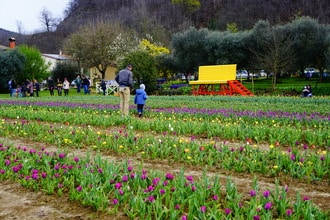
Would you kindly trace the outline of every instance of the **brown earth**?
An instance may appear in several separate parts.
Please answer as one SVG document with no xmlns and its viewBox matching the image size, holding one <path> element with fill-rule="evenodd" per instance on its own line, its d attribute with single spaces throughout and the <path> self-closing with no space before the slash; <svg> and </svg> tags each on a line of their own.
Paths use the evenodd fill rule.
<svg viewBox="0 0 330 220">
<path fill-rule="evenodd" d="M 44 219 L 74 219 L 82 219 L 86 220 L 93 219 L 129 219 L 124 216 L 118 216 L 114 218 L 111 214 L 96 212 L 89 207 L 85 207 L 78 203 L 69 201 L 68 196 L 47 195 L 40 192 L 31 191 L 21 186 L 17 183 L 9 181 L 2 181 L 0 184 L 0 219 L 27 219 L 31 220 Z M 287 177 L 280 177 L 280 185 L 288 185 L 289 189 L 289 197 L 295 199 L 297 190 L 301 196 L 306 196 L 310 198 L 314 204 L 318 206 L 323 210 L 330 211 L 330 199 L 329 182 L 325 181 L 314 183 L 307 183 L 303 181 Z M 211 168 L 207 173 L 210 177 L 219 175 L 223 186 L 227 178 L 230 176 L 237 188 L 239 192 L 247 192 L 251 187 L 253 175 L 249 174 L 235 173 L 223 170 L 215 170 Z M 175 173 L 180 171 L 180 167 L 185 167 L 185 174 L 195 176 L 195 178 L 201 177 L 203 173 L 203 168 L 199 167 L 180 164 L 170 164 L 166 161 L 161 161 L 148 161 L 143 163 L 145 168 L 156 169 L 162 171 Z M 57 151 L 54 146 L 47 146 L 43 143 L 38 143 L 27 140 L 13 140 L 6 138 L 0 138 L 1 143 L 12 143 L 16 146 L 25 146 L 40 149 L 43 147 L 49 152 Z M 258 175 L 258 179 L 259 189 L 262 191 L 267 189 L 271 190 L 275 188 L 275 178 L 269 178 Z M 88 150 L 84 149 L 72 149 L 71 153 L 78 156 L 84 156 Z M 116 157 L 104 154 L 104 158 L 114 161 L 121 161 L 128 158 Z M 129 158 L 133 163 L 140 163 L 139 158 Z"/>
</svg>

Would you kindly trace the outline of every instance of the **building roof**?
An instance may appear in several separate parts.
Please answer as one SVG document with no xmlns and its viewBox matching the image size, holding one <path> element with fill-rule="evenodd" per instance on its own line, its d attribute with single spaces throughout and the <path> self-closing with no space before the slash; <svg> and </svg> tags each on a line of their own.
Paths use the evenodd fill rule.
<svg viewBox="0 0 330 220">
<path fill-rule="evenodd" d="M 7 50 L 12 48 L 2 45 L 0 45 L 0 50 Z"/>
<path fill-rule="evenodd" d="M 69 60 L 69 57 L 64 55 L 58 54 L 42 54 L 42 56 L 46 56 L 45 57 L 57 60 Z"/>
</svg>

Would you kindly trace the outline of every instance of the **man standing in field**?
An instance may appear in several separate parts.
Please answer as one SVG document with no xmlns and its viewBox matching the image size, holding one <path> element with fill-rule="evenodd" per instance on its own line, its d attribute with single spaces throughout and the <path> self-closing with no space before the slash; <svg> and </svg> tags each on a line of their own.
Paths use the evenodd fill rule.
<svg viewBox="0 0 330 220">
<path fill-rule="evenodd" d="M 133 84 L 133 75 L 132 70 L 133 66 L 130 64 L 128 65 L 127 65 L 125 69 L 120 70 L 115 79 L 119 85 L 120 106 L 120 108 L 122 115 L 127 116 L 128 116 L 129 112 L 129 108 L 130 92 L 131 89 Z"/>
</svg>

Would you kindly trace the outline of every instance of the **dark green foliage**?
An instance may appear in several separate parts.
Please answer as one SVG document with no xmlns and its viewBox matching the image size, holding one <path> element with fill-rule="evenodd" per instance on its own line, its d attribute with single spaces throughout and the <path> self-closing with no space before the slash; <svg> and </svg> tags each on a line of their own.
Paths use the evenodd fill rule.
<svg viewBox="0 0 330 220">
<path fill-rule="evenodd" d="M 122 64 L 120 65 L 120 69 L 125 68 L 127 64 L 132 64 L 133 66 L 133 78 L 136 82 L 133 86 L 134 88 L 138 88 L 141 83 L 145 84 L 146 88 L 146 92 L 150 94 L 157 89 L 156 88 L 156 84 L 157 74 L 156 63 L 154 57 L 153 57 L 146 52 L 142 51 L 138 51 L 130 53 L 125 59 L 124 59 Z"/>
<path fill-rule="evenodd" d="M 17 80 L 18 76 L 22 75 L 24 66 L 25 57 L 17 50 L 8 50 L 10 51 L 1 52 L 0 55 L 0 92 L 6 92 L 8 89 L 8 81 L 13 78 Z M 16 82 L 19 83 L 21 82 Z"/>
<path fill-rule="evenodd" d="M 72 62 L 68 61 L 60 63 L 58 63 L 52 72 L 52 75 L 55 82 L 58 78 L 62 83 L 65 77 L 67 78 L 69 82 L 72 82 L 77 76 L 80 73 L 78 65 Z"/>
<path fill-rule="evenodd" d="M 290 25 L 292 33 L 294 33 L 294 40 L 295 57 L 297 57 L 295 66 L 302 72 L 307 67 L 315 67 L 319 69 L 322 74 L 327 67 L 327 60 L 330 57 L 327 57 L 327 53 L 329 53 L 330 47 L 330 43 L 329 39 L 330 33 L 330 26 L 318 23 L 316 20 L 309 17 L 304 17 L 294 20 Z"/>
<path fill-rule="evenodd" d="M 183 73 L 188 80 L 188 74 L 195 73 L 200 65 L 206 65 L 210 64 L 208 58 L 208 53 L 206 49 L 207 39 L 208 34 L 209 36 L 209 31 L 206 29 L 197 30 L 197 29 L 192 27 L 187 30 L 183 32 L 179 33 L 173 35 L 172 42 L 173 51 L 174 63 L 176 67 L 177 71 Z"/>
<path fill-rule="evenodd" d="M 16 79 L 18 83 L 23 82 L 27 79 L 41 81 L 46 78 L 49 74 L 48 70 L 49 64 L 46 64 L 45 60 L 43 59 L 41 54 L 39 50 L 35 47 L 31 47 L 26 45 L 22 45 L 18 47 L 19 52 L 23 54 L 25 58 L 24 65 L 23 73 L 17 76 Z"/>
<path fill-rule="evenodd" d="M 183 32 L 177 33 L 173 35 L 172 46 L 173 65 L 177 72 L 187 75 L 193 73 L 197 73 L 199 65 L 230 64 L 237 64 L 238 69 L 246 69 L 250 71 L 255 70 L 260 71 L 261 69 L 265 70 L 269 73 L 273 72 L 273 89 L 275 89 L 277 79 L 287 75 L 298 71 L 303 72 L 306 67 L 314 67 L 320 70 L 320 74 L 325 70 L 330 70 L 329 62 L 330 26 L 317 23 L 314 19 L 303 17 L 284 25 L 272 26 L 266 21 L 259 21 L 251 31 L 241 31 L 234 33 L 215 31 L 210 31 L 206 29 L 201 29 L 191 28 Z"/>
</svg>

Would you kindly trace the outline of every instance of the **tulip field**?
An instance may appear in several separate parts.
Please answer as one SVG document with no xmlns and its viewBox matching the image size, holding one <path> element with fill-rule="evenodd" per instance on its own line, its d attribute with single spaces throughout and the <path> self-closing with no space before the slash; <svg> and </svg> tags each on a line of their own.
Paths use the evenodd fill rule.
<svg viewBox="0 0 330 220">
<path fill-rule="evenodd" d="M 23 98 L 0 98 L 0 105 L 0 218 L 9 219 L 123 219 L 219 220 L 224 219 L 330 219 L 330 209 L 330 99 L 326 97 L 300 98 L 296 97 L 184 96 L 149 96 L 142 119 L 136 116 L 136 108 L 131 99 L 130 116 L 124 118 L 119 111 L 119 98 L 115 96 L 81 95 L 83 96 Z"/>
</svg>

